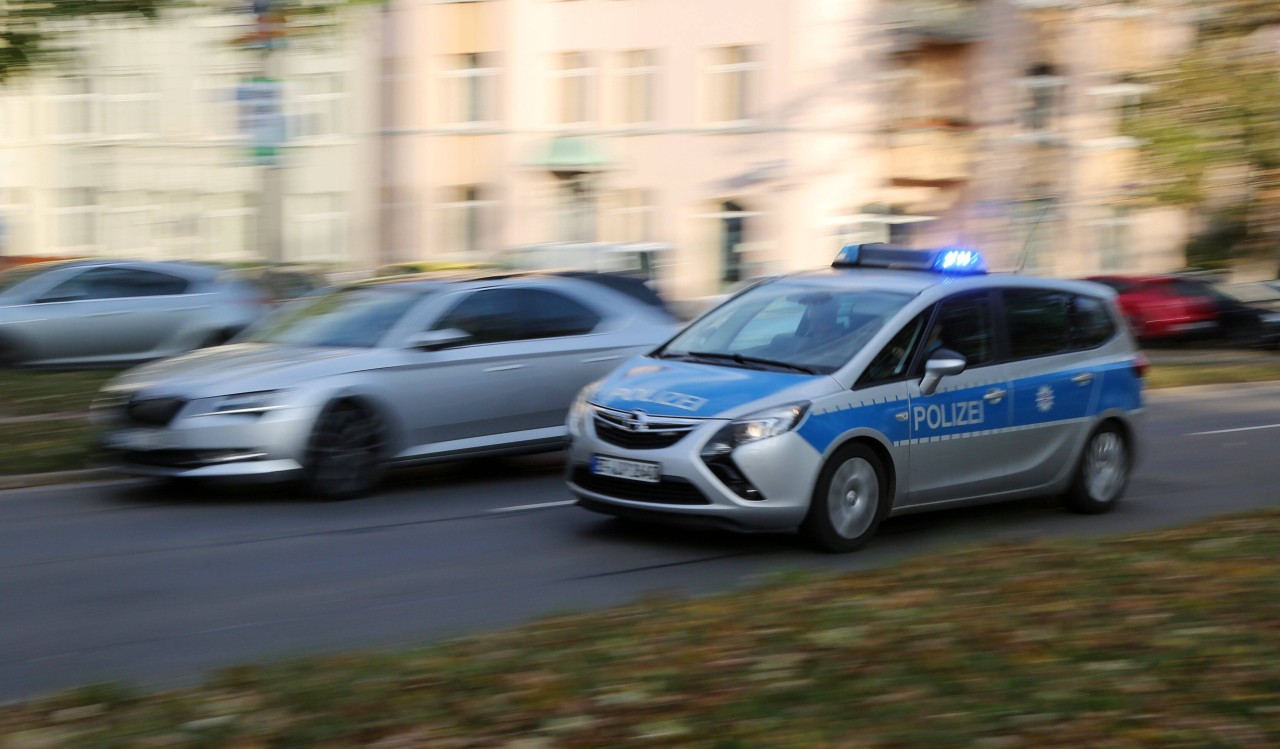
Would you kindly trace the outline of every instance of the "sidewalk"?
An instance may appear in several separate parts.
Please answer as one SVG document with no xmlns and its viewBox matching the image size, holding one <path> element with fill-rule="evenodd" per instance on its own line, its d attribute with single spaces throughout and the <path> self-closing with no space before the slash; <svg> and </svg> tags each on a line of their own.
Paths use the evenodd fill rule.
<svg viewBox="0 0 1280 749">
<path fill-rule="evenodd" d="M 1233 348 L 1188 348 L 1162 347 L 1158 348 L 1144 347 L 1142 350 L 1152 364 L 1195 364 L 1218 365 L 1253 364 L 1265 364 L 1280 365 L 1280 351 L 1271 350 Z"/>
</svg>

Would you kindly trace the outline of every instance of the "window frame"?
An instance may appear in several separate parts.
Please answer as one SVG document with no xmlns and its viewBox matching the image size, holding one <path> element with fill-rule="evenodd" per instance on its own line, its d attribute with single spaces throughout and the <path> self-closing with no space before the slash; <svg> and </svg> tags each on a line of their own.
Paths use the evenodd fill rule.
<svg viewBox="0 0 1280 749">
<path fill-rule="evenodd" d="M 975 365 L 966 358 L 965 373 L 978 369 L 1006 363 L 1008 350 L 1005 344 L 1003 307 L 999 300 L 999 288 L 982 288 L 958 291 L 936 301 L 929 326 L 926 330 L 926 340 L 940 320 L 943 305 L 950 301 L 969 295 L 976 296 L 985 296 L 991 335 L 992 356 L 988 361 Z M 925 346 L 919 346 L 908 377 L 920 378 L 924 376 L 925 356 Z"/>
</svg>

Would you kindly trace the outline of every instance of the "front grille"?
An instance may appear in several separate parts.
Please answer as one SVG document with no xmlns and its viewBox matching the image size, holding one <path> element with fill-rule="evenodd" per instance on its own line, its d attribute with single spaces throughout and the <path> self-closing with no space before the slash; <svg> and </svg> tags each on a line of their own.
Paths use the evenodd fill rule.
<svg viewBox="0 0 1280 749">
<path fill-rule="evenodd" d="M 154 398 L 134 400 L 125 407 L 126 419 L 132 424 L 140 426 L 154 427 L 167 426 L 184 406 L 187 401 L 179 398 Z"/>
<path fill-rule="evenodd" d="M 574 469 L 572 480 L 578 487 L 594 493 L 625 500 L 660 504 L 683 505 L 710 505 L 710 500 L 695 486 L 686 480 L 674 477 L 663 477 L 658 483 L 647 483 L 593 474 L 585 466 L 579 466 Z"/>
<path fill-rule="evenodd" d="M 674 445 L 701 423 L 695 420 L 652 417 L 639 411 L 632 413 L 596 408 L 594 418 L 595 433 L 603 441 L 622 448 L 639 450 L 664 448 Z"/>
</svg>

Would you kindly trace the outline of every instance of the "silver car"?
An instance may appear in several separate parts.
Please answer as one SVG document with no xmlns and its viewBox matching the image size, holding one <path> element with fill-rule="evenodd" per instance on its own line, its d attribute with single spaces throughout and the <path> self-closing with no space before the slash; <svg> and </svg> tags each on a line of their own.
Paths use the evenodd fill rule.
<svg viewBox="0 0 1280 749">
<path fill-rule="evenodd" d="M 0 365 L 47 366 L 75 366 L 125 364 L 166 357 L 229 340 L 266 312 L 266 296 L 253 285 L 229 278 L 217 269 L 192 263 L 76 260 L 22 266 L 0 274 Z"/>
<path fill-rule="evenodd" d="M 635 358 L 581 393 L 570 415 L 569 487 L 584 508 L 614 515 L 754 531 L 800 530 L 825 551 L 850 551 L 865 543 L 887 516 L 970 503 L 1059 494 L 1073 511 L 1107 512 L 1120 499 L 1137 453 L 1145 362 L 1114 302 L 1115 292 L 1098 284 L 985 273 L 980 256 L 968 250 L 929 252 L 870 246 L 848 248 L 832 269 L 773 279 L 748 289 L 707 314 L 651 354 Z"/>
<path fill-rule="evenodd" d="M 286 305 L 233 343 L 141 367 L 122 375 L 104 389 L 94 409 L 103 445 L 117 456 L 119 469 L 128 473 L 176 478 L 300 480 L 312 496 L 345 499 L 373 487 L 385 467 L 490 453 L 538 452 L 564 446 L 566 413 L 579 389 L 632 355 L 647 350 L 676 331 L 676 321 L 662 310 L 587 278 L 512 275 L 503 277 L 397 278 L 343 287 Z"/>
</svg>

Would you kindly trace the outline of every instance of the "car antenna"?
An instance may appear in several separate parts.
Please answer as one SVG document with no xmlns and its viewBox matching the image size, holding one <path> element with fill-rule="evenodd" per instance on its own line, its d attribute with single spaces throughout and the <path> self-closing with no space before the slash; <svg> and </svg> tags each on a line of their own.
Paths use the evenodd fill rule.
<svg viewBox="0 0 1280 749">
<path fill-rule="evenodd" d="M 1019 274 L 1023 272 L 1026 263 L 1029 256 L 1031 242 L 1036 230 L 1046 215 L 1055 206 L 1055 200 L 1051 198 L 1046 201 L 1046 204 L 1037 217 L 1027 235 L 1018 263 L 1012 273 Z"/>
</svg>

